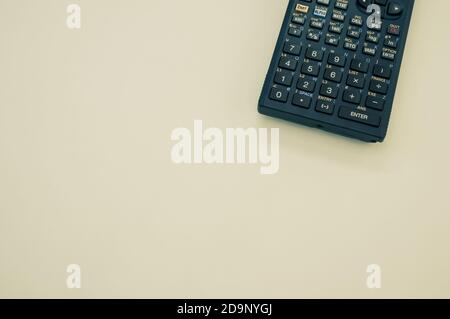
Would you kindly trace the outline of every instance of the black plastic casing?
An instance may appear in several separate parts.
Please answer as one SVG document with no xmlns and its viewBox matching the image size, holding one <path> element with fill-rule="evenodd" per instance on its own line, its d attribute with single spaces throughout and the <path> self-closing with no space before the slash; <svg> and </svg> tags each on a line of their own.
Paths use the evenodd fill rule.
<svg viewBox="0 0 450 319">
<path fill-rule="evenodd" d="M 400 17 L 396 18 L 383 16 L 382 20 L 383 24 L 380 34 L 380 41 L 378 45 L 377 55 L 373 57 L 365 55 L 362 51 L 365 35 L 368 28 L 365 20 L 362 29 L 362 33 L 358 50 L 354 52 L 343 48 L 343 43 L 352 15 L 362 15 L 366 20 L 369 15 L 357 4 L 357 0 L 350 0 L 345 21 L 340 43 L 338 47 L 331 46 L 325 43 L 325 38 L 336 0 L 331 0 L 328 7 L 329 11 L 320 41 L 314 42 L 306 39 L 306 32 L 309 28 L 309 17 L 306 21 L 301 37 L 293 40 L 302 44 L 302 50 L 299 60 L 299 65 L 296 70 L 287 103 L 281 103 L 270 99 L 269 95 L 272 87 L 277 86 L 274 82 L 274 77 L 278 67 L 279 60 L 283 53 L 283 47 L 287 37 L 292 39 L 288 32 L 295 9 L 298 3 L 310 6 L 310 10 L 314 10 L 315 3 L 296 0 L 290 0 L 275 49 L 258 104 L 258 111 L 262 114 L 321 129 L 334 133 L 372 143 L 383 142 L 386 136 L 404 51 L 405 49 L 408 31 L 414 4 L 414 0 L 395 0 L 404 6 L 404 11 Z M 374 65 L 379 63 L 392 64 L 392 75 L 390 79 L 388 92 L 386 96 L 384 110 L 379 112 L 381 116 L 381 123 L 378 128 L 338 117 L 340 105 L 352 105 L 342 101 L 342 96 L 345 86 L 346 74 L 353 58 L 371 59 L 369 73 L 373 69 Z M 319 94 L 320 80 L 316 85 L 316 89 L 312 96 L 312 105 L 308 110 L 292 105 L 292 96 L 297 92 L 296 85 L 299 78 L 301 66 L 305 52 L 309 45 L 319 46 L 327 48 L 318 78 L 319 80 L 323 79 L 328 52 L 334 52 L 347 55 L 345 69 L 338 96 L 335 102 L 335 109 L 332 115 L 320 113 L 315 110 L 316 102 Z M 392 61 L 382 59 L 381 54 L 384 38 L 387 33 L 387 26 L 392 23 L 401 26 L 401 33 L 398 41 L 396 59 Z M 361 106 L 363 106 L 369 91 L 369 83 L 370 79 L 366 78 L 365 86 L 362 92 Z M 313 16 L 309 12 L 308 17 Z"/>
</svg>

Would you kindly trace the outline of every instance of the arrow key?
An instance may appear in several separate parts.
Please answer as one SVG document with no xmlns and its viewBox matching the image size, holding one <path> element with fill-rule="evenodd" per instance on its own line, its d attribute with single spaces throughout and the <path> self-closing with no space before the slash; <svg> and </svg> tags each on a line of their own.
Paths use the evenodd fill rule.
<svg viewBox="0 0 450 319">
<path fill-rule="evenodd" d="M 400 15 L 403 11 L 403 7 L 398 3 L 393 2 L 389 4 L 388 10 L 388 14 L 394 16 Z"/>
</svg>

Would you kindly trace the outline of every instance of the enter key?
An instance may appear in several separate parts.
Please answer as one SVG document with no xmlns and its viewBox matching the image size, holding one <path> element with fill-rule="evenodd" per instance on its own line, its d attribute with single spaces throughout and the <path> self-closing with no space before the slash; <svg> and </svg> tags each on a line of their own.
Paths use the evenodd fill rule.
<svg viewBox="0 0 450 319">
<path fill-rule="evenodd" d="M 345 106 L 341 106 L 339 113 L 339 117 L 345 119 L 375 127 L 379 127 L 381 122 L 381 117 L 378 112 L 370 110 L 364 107 L 359 106 L 353 107 L 354 106 L 349 106 L 343 105 Z"/>
</svg>

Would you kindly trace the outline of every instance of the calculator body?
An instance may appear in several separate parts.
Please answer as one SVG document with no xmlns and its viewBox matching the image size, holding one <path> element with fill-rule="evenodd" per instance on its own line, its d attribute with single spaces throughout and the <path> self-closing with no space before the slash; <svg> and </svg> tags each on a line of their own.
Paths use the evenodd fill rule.
<svg viewBox="0 0 450 319">
<path fill-rule="evenodd" d="M 290 0 L 270 66 L 258 104 L 258 111 L 263 114 L 306 125 L 367 142 L 382 142 L 386 136 L 414 3 L 414 0 L 311 0 L 307 1 Z M 368 19 L 374 16 L 366 11 L 373 8 L 372 3 L 378 4 L 381 9 L 381 24 L 369 24 Z"/>
</svg>

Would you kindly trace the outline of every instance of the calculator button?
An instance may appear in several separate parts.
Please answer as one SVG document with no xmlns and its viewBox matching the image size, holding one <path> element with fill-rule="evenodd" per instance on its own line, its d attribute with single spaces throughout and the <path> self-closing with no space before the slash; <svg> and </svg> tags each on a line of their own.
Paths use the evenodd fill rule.
<svg viewBox="0 0 450 319">
<path fill-rule="evenodd" d="M 309 22 L 310 27 L 317 29 L 322 30 L 324 25 L 324 20 L 318 18 L 312 17 L 310 20 L 310 24 Z"/>
<path fill-rule="evenodd" d="M 388 89 L 388 85 L 384 82 L 375 80 L 371 80 L 370 85 L 370 91 L 375 92 L 373 93 L 387 94 Z"/>
<path fill-rule="evenodd" d="M 363 52 L 365 54 L 371 56 L 375 56 L 377 51 L 376 46 L 372 44 L 366 43 L 364 43 Z"/>
<path fill-rule="evenodd" d="M 361 32 L 360 28 L 355 27 L 351 26 L 349 26 L 347 31 L 347 35 L 350 37 L 357 39 L 359 39 L 361 34 Z"/>
<path fill-rule="evenodd" d="M 324 26 L 324 21 L 323 19 L 315 18 L 311 18 L 310 23 L 310 27 L 322 30 Z"/>
<path fill-rule="evenodd" d="M 346 10 L 348 9 L 348 1 L 350 0 L 337 0 L 335 4 L 335 7 L 339 9 Z"/>
<path fill-rule="evenodd" d="M 354 40 L 349 38 L 345 38 L 344 43 L 344 48 L 349 50 L 356 51 L 358 47 L 358 42 L 354 41 Z"/>
<path fill-rule="evenodd" d="M 339 22 L 335 22 L 331 21 L 329 27 L 329 31 L 338 34 L 342 34 L 343 24 Z"/>
<path fill-rule="evenodd" d="M 303 78 L 300 78 L 297 83 L 297 88 L 300 90 L 311 93 L 314 92 L 315 87 L 316 83 L 312 77 L 307 76 Z"/>
<path fill-rule="evenodd" d="M 326 34 L 325 43 L 330 45 L 337 46 L 339 45 L 339 40 L 340 40 L 339 36 L 337 36 L 333 34 Z"/>
<path fill-rule="evenodd" d="M 400 35 L 400 26 L 395 24 L 389 24 L 387 29 L 387 33 L 393 35 L 398 35 L 396 36 Z"/>
<path fill-rule="evenodd" d="M 309 47 L 311 48 L 308 48 L 305 56 L 309 59 L 310 59 L 318 61 L 322 61 L 323 59 L 323 55 L 324 53 L 321 48 Z"/>
<path fill-rule="evenodd" d="M 328 6 L 330 2 L 330 0 L 317 0 L 317 3 L 323 5 Z"/>
<path fill-rule="evenodd" d="M 346 102 L 357 104 L 359 104 L 361 101 L 361 94 L 359 90 L 351 88 L 349 88 L 345 90 L 343 96 L 343 100 Z"/>
<path fill-rule="evenodd" d="M 399 37 L 388 35 L 386 35 L 384 43 L 385 46 L 393 48 L 397 48 L 398 38 Z"/>
<path fill-rule="evenodd" d="M 297 12 L 304 13 L 308 13 L 309 9 L 309 6 L 300 4 L 297 4 L 295 9 Z M 309 0 L 308 2 L 310 2 Z"/>
<path fill-rule="evenodd" d="M 346 61 L 346 57 L 343 55 L 342 55 L 335 53 L 330 53 L 328 57 L 328 63 L 334 65 L 342 67 L 345 66 Z"/>
<path fill-rule="evenodd" d="M 320 95 L 321 95 L 335 99 L 337 97 L 339 90 L 339 89 L 336 85 L 332 84 L 322 84 L 320 91 Z"/>
<path fill-rule="evenodd" d="M 371 96 L 368 96 L 366 100 L 366 105 L 367 107 L 381 111 L 384 109 L 384 103 L 385 103 L 383 99 Z"/>
<path fill-rule="evenodd" d="M 379 43 L 379 36 L 377 32 L 373 31 L 368 31 L 366 35 L 366 41 L 369 42 L 377 44 Z"/>
<path fill-rule="evenodd" d="M 332 66 L 330 67 L 329 67 L 325 70 L 324 77 L 327 81 L 328 80 L 339 83 L 342 79 L 342 71 L 341 69 L 337 67 Z"/>
<path fill-rule="evenodd" d="M 320 35 L 321 37 L 320 31 L 311 29 L 309 29 L 307 33 L 307 39 L 314 41 L 316 41 L 316 42 L 320 40 Z"/>
<path fill-rule="evenodd" d="M 359 26 L 363 26 L 363 20 L 362 16 L 355 16 L 351 18 L 350 22 L 352 25 Z"/>
<path fill-rule="evenodd" d="M 321 112 L 319 113 L 331 114 L 329 115 L 333 114 L 334 110 L 334 104 L 331 102 L 318 100 L 317 103 L 316 107 L 316 111 Z"/>
<path fill-rule="evenodd" d="M 286 42 L 283 49 L 284 52 L 290 54 L 296 55 L 300 55 L 301 51 L 301 46 L 298 44 L 293 43 L 289 42 Z"/>
<path fill-rule="evenodd" d="M 291 86 L 293 80 L 293 76 L 291 72 L 283 70 L 276 72 L 275 78 L 274 81 L 275 83 L 287 86 Z"/>
<path fill-rule="evenodd" d="M 280 58 L 279 66 L 280 68 L 289 69 L 287 70 L 295 71 L 297 67 L 297 63 L 299 62 L 292 57 L 284 56 Z"/>
<path fill-rule="evenodd" d="M 389 5 L 387 13 L 390 15 L 395 16 L 399 15 L 403 12 L 403 8 L 400 4 L 395 2 L 391 2 Z"/>
<path fill-rule="evenodd" d="M 384 6 L 386 5 L 388 0 L 375 0 L 375 4 L 382 5 L 380 6 Z"/>
<path fill-rule="evenodd" d="M 271 89 L 270 95 L 270 99 L 280 102 L 284 102 L 283 103 L 287 102 L 289 94 L 287 88 L 283 87 L 279 87 L 275 88 L 275 87 Z"/>
<path fill-rule="evenodd" d="M 289 35 L 295 36 L 296 37 L 300 37 L 302 32 L 301 29 L 294 27 L 290 27 L 288 31 Z"/>
<path fill-rule="evenodd" d="M 296 68 L 297 70 L 297 60 L 296 60 L 292 57 L 287 56 L 283 56 L 282 58 L 281 56 L 280 63 L 277 65 L 281 68 L 293 71 L 295 71 Z"/>
<path fill-rule="evenodd" d="M 306 18 L 304 15 L 295 15 L 297 16 L 293 16 L 292 21 L 291 19 L 292 23 L 296 24 L 303 25 L 305 24 Z"/>
<path fill-rule="evenodd" d="M 384 59 L 391 60 L 391 61 L 395 60 L 396 52 L 395 50 L 388 48 L 383 48 L 381 57 Z"/>
<path fill-rule="evenodd" d="M 357 59 L 352 59 L 350 68 L 355 71 L 366 73 L 368 72 L 369 67 L 369 63 L 365 61 Z"/>
<path fill-rule="evenodd" d="M 370 5 L 372 1 L 370 0 L 358 0 L 358 4 L 363 7 L 366 8 Z"/>
<path fill-rule="evenodd" d="M 326 17 L 328 12 L 328 8 L 327 8 L 323 6 L 316 6 L 314 10 L 314 15 L 320 17 L 324 18 Z"/>
<path fill-rule="evenodd" d="M 339 113 L 339 117 L 349 120 L 372 126 L 379 127 L 381 122 L 381 116 L 377 112 L 368 110 L 364 108 L 359 107 L 345 106 L 341 106 Z"/>
<path fill-rule="evenodd" d="M 337 10 L 333 10 L 332 17 L 332 19 L 339 22 L 343 22 L 345 20 L 345 16 L 342 12 Z"/>
<path fill-rule="evenodd" d="M 301 69 L 301 73 L 314 76 L 318 76 L 320 68 L 318 64 L 314 62 L 304 62 Z"/>
<path fill-rule="evenodd" d="M 386 78 L 384 79 L 389 79 L 391 76 L 391 69 L 389 66 L 381 65 L 375 65 L 373 71 L 373 75 L 379 77 Z"/>
<path fill-rule="evenodd" d="M 297 93 L 298 94 L 294 94 L 294 96 L 292 102 L 293 105 L 298 106 L 304 108 L 310 108 L 311 102 L 311 98 L 307 96 L 303 95 L 301 95 Z"/>
<path fill-rule="evenodd" d="M 347 78 L 347 85 L 361 89 L 364 88 L 365 80 L 365 78 L 363 74 L 349 74 Z"/>
</svg>

